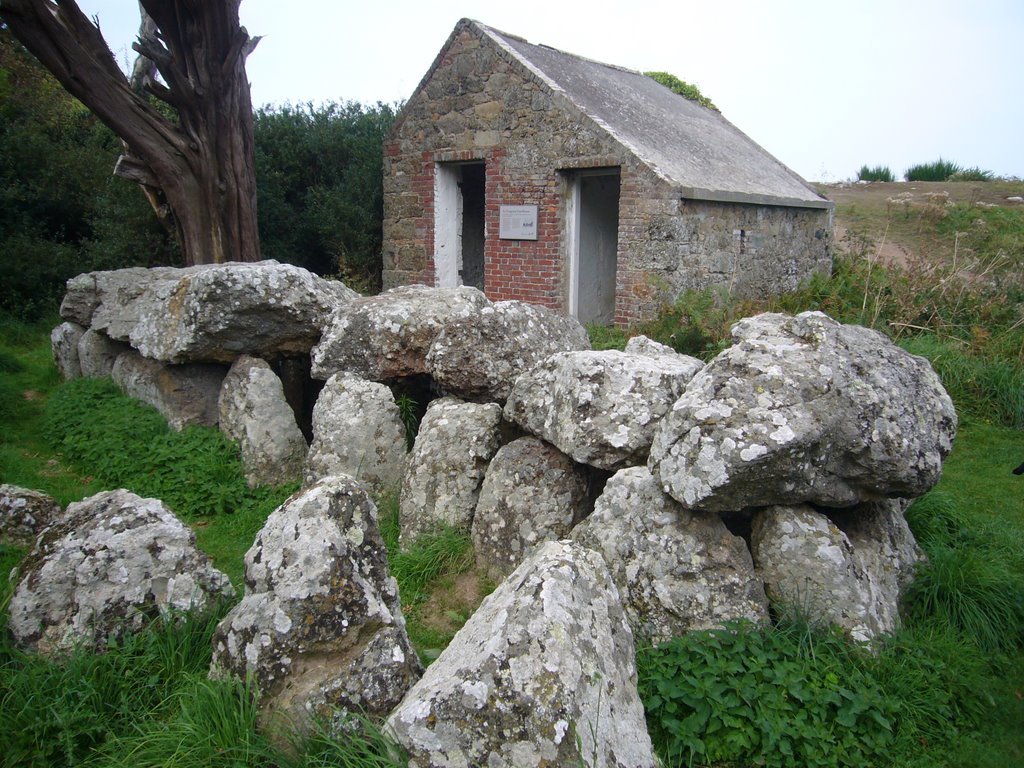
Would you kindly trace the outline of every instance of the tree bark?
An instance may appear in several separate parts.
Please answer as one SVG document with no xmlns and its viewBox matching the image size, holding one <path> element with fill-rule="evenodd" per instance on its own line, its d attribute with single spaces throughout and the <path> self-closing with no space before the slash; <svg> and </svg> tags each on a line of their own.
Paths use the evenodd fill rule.
<svg viewBox="0 0 1024 768">
<path fill-rule="evenodd" d="M 118 67 L 97 26 L 84 15 L 73 0 L 0 0 L 0 14 L 12 31 L 69 92 L 78 98 L 125 142 L 129 150 L 119 163 L 117 172 L 149 188 L 150 199 L 170 208 L 187 264 L 257 261 L 260 257 L 256 212 L 256 190 L 252 107 L 244 64 L 259 38 L 251 39 L 238 20 L 239 0 L 139 0 L 155 25 L 155 30 L 144 23 L 134 49 L 153 64 L 140 70 L 145 91 L 172 107 L 178 121 L 172 121 L 131 85 Z M 154 67 L 163 83 L 152 76 Z"/>
</svg>

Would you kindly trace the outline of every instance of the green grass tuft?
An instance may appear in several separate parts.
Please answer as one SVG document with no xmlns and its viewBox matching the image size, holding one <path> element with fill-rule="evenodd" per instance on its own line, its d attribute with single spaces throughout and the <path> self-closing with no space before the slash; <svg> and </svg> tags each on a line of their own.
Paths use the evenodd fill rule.
<svg viewBox="0 0 1024 768">
<path fill-rule="evenodd" d="M 963 169 L 955 163 L 944 160 L 940 157 L 937 161 L 914 165 L 907 169 L 904 175 L 906 180 L 912 182 L 942 182 L 950 180 L 954 175 L 960 173 Z"/>
<path fill-rule="evenodd" d="M 859 171 L 857 177 L 858 181 L 881 182 L 894 182 L 895 178 L 891 169 L 887 166 L 878 166 L 870 167 L 864 164 Z"/>
</svg>

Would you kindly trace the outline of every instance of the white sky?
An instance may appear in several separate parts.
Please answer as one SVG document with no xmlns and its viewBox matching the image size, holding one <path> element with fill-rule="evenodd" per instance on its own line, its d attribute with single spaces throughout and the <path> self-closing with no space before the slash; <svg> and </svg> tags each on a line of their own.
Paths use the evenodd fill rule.
<svg viewBox="0 0 1024 768">
<path fill-rule="evenodd" d="M 564 0 L 290 0 L 242 0 L 240 16 L 250 34 L 264 37 L 247 63 L 254 105 L 335 101 L 392 102 L 408 99 L 459 19 L 467 16 L 508 33 L 597 60 L 644 71 L 665 70 L 699 86 L 730 121 L 808 180 L 835 181 L 853 177 L 862 164 L 888 165 L 899 178 L 909 165 L 943 159 L 1024 178 L 1024 2 L 1017 0 L 635 0 L 620 2 Z M 79 0 L 85 13 L 98 16 L 107 42 L 121 61 L 135 58 L 129 47 L 139 26 L 136 0 Z"/>
</svg>

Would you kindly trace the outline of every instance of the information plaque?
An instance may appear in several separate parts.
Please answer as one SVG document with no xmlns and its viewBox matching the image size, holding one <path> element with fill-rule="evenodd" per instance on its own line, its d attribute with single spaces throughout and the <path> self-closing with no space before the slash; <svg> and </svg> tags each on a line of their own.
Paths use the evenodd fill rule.
<svg viewBox="0 0 1024 768">
<path fill-rule="evenodd" d="M 528 240 L 537 240 L 538 205 L 500 205 L 499 239 Z"/>
</svg>

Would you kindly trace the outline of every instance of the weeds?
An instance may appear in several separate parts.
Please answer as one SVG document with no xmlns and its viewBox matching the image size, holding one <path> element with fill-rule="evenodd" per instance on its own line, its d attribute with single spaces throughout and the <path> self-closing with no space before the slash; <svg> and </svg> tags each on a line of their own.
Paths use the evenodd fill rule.
<svg viewBox="0 0 1024 768">
<path fill-rule="evenodd" d="M 904 176 L 907 181 L 932 182 L 942 182 L 950 180 L 952 176 L 963 171 L 956 163 L 944 160 L 940 157 L 936 162 L 913 165 L 907 169 Z"/>
<path fill-rule="evenodd" d="M 878 166 L 870 167 L 864 164 L 859 171 L 857 177 L 858 181 L 881 182 L 894 182 L 895 178 L 891 169 L 887 166 Z"/>
</svg>

